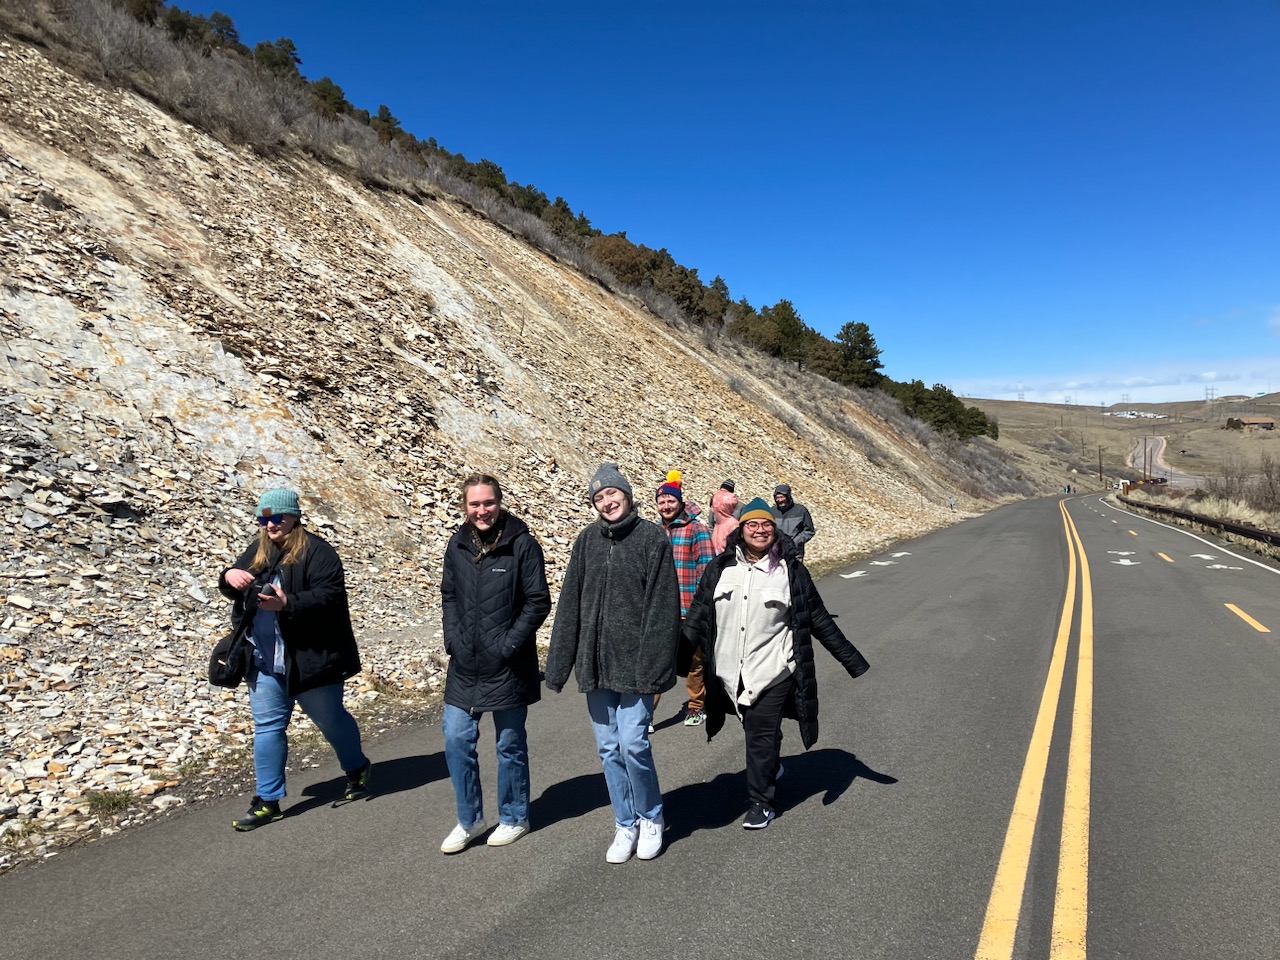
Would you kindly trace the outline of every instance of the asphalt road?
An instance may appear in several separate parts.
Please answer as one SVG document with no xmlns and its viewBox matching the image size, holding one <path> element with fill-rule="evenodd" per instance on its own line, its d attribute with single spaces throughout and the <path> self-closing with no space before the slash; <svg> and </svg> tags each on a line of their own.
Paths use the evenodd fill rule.
<svg viewBox="0 0 1280 960">
<path fill-rule="evenodd" d="M 292 774 L 286 819 L 247 835 L 229 828 L 244 799 L 206 806 L 0 877 L 0 942 L 7 957 L 427 958 L 717 958 L 735 956 L 877 958 L 1050 957 L 1058 918 L 1084 918 L 1052 956 L 1174 960 L 1274 958 L 1280 941 L 1280 780 L 1275 744 L 1280 721 L 1278 634 L 1280 623 L 1277 569 L 1246 561 L 1172 528 L 1114 511 L 1094 495 L 1016 504 L 894 549 L 823 580 L 819 589 L 873 669 L 855 682 L 819 650 L 821 737 L 807 754 L 788 721 L 779 819 L 763 832 L 739 827 L 745 804 L 741 733 L 732 724 L 710 745 L 701 730 L 674 722 L 682 696 L 665 696 L 654 744 L 667 806 L 667 849 L 654 862 L 604 863 L 613 823 L 581 694 L 550 694 L 530 712 L 534 832 L 515 845 L 445 857 L 437 848 L 455 819 L 438 725 L 420 727 L 371 747 L 379 793 L 372 801 L 331 808 L 342 778 L 334 765 Z M 482 739 L 482 770 L 491 820 L 495 776 L 491 728 Z M 1037 773 L 1035 732 L 1048 725 L 1042 772 Z M 1083 856 L 1066 841 L 1085 819 Z"/>
</svg>

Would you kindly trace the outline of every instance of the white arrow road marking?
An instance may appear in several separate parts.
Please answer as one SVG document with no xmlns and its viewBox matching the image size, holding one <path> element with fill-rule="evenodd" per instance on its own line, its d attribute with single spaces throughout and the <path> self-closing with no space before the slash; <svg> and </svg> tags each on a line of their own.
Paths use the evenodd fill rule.
<svg viewBox="0 0 1280 960">
<path fill-rule="evenodd" d="M 900 552 L 889 555 L 896 558 L 909 556 L 913 555 L 909 552 Z"/>
<path fill-rule="evenodd" d="M 841 578 L 847 579 L 859 577 L 867 575 L 868 571 L 863 570 L 859 570 L 848 574 L 841 574 Z"/>
<path fill-rule="evenodd" d="M 871 561 L 870 564 L 876 566 L 880 566 L 897 565 L 897 561 L 890 560 L 888 561 Z"/>
<path fill-rule="evenodd" d="M 1242 567 L 1232 566 L 1216 563 L 1207 565 L 1205 569 L 1241 570 L 1242 570 Z"/>
<path fill-rule="evenodd" d="M 1114 564 L 1127 566 L 1140 565 L 1141 561 L 1134 561 L 1127 559 L 1114 560 L 1110 562 Z"/>
<path fill-rule="evenodd" d="M 1209 560 L 1215 560 L 1216 556 L 1212 555 L 1202 554 L 1193 554 L 1192 557 L 1195 558 Z"/>
<path fill-rule="evenodd" d="M 1134 555 L 1135 551 L 1122 551 L 1112 550 L 1107 553 L 1120 556 L 1130 556 Z"/>
</svg>

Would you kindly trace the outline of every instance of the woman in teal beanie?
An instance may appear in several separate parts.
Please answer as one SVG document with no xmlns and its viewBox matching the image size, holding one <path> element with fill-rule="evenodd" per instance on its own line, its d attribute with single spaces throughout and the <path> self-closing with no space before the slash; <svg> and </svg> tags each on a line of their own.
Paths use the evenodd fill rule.
<svg viewBox="0 0 1280 960">
<path fill-rule="evenodd" d="M 259 534 L 234 564 L 220 574 L 218 590 L 232 601 L 232 624 L 237 628 L 245 616 L 252 619 L 247 634 L 253 648 L 246 675 L 254 724 L 254 761 L 257 789 L 247 815 L 232 822 L 238 831 L 250 831 L 284 817 L 278 802 L 285 796 L 285 770 L 288 752 L 287 729 L 296 702 L 313 721 L 333 748 L 348 778 L 343 799 L 353 800 L 369 797 L 370 762 L 363 753 L 358 725 L 342 703 L 343 682 L 362 669 L 349 613 L 343 566 L 334 547 L 303 527 L 298 494 L 291 490 L 273 488 L 260 496 L 256 512 Z"/>
</svg>

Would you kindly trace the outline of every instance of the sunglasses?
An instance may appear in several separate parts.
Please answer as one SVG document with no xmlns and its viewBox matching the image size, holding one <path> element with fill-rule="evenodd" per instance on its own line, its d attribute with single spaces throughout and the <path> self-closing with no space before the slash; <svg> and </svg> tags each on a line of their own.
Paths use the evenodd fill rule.
<svg viewBox="0 0 1280 960">
<path fill-rule="evenodd" d="M 259 525 L 264 527 L 270 525 L 281 525 L 287 519 L 293 515 L 287 514 L 280 514 L 278 515 L 257 517 Z"/>
</svg>

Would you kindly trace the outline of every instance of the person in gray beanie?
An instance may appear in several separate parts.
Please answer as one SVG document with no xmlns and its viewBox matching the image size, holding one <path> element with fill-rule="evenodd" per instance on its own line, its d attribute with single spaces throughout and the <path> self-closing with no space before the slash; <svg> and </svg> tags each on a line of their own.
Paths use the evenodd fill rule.
<svg viewBox="0 0 1280 960">
<path fill-rule="evenodd" d="M 586 489 L 598 517 L 578 535 L 572 549 L 557 607 L 545 672 L 546 684 L 552 691 L 561 692 L 573 671 L 587 704 L 615 817 L 615 834 L 606 856 L 608 863 L 624 863 L 634 855 L 648 861 L 660 853 L 664 826 L 662 797 L 648 735 L 655 696 L 675 686 L 675 663 L 681 613 L 678 583 L 671 546 L 662 529 L 635 512 L 631 486 L 614 462 L 601 464 Z"/>
<path fill-rule="evenodd" d="M 792 497 L 791 487 L 786 484 L 777 484 L 774 493 L 774 514 L 779 532 L 788 537 L 796 548 L 797 557 L 803 560 L 805 553 L 805 544 L 814 537 L 816 532 L 813 520 L 808 509 L 803 505 L 795 502 Z"/>
</svg>

